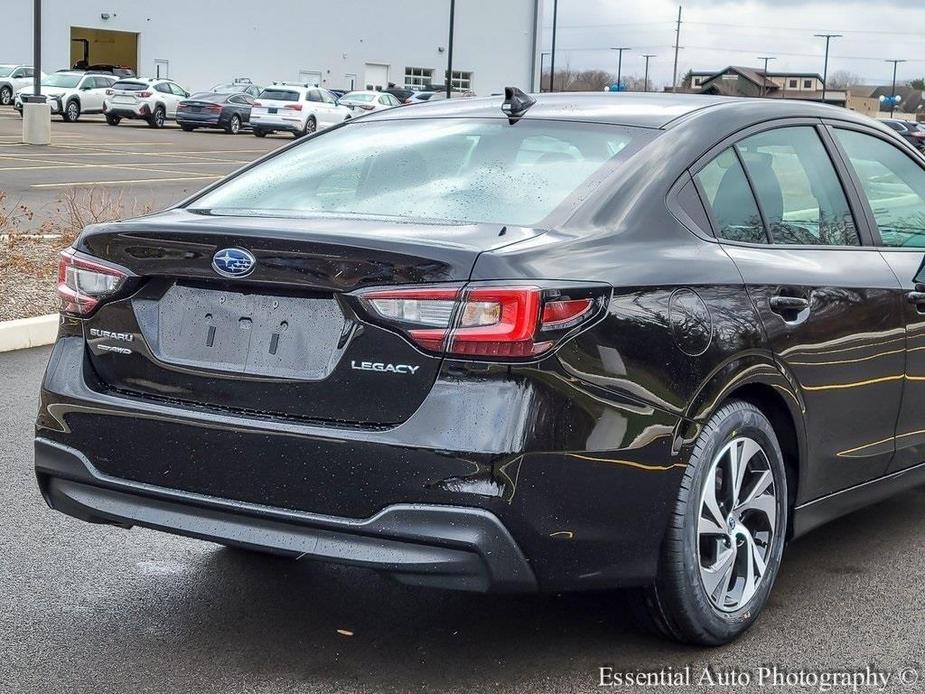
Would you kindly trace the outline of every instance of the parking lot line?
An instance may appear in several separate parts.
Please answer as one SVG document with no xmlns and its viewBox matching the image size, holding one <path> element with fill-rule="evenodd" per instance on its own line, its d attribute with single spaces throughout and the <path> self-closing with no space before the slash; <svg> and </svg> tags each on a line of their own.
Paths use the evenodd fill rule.
<svg viewBox="0 0 925 694">
<path fill-rule="evenodd" d="M 205 180 L 216 180 L 222 178 L 224 175 L 205 175 L 203 176 L 189 176 L 173 178 L 157 178 L 125 180 L 83 181 L 59 183 L 33 184 L 29 187 L 39 189 L 66 188 L 79 187 L 102 186 L 115 186 L 137 184 L 144 184 L 174 182 Z"/>
</svg>

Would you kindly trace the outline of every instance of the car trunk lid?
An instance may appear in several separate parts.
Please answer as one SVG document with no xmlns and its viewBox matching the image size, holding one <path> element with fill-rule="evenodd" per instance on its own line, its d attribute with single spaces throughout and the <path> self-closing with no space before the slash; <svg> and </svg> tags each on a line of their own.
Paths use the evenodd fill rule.
<svg viewBox="0 0 925 694">
<path fill-rule="evenodd" d="M 423 401 L 435 380 L 441 358 L 422 354 L 399 334 L 365 321 L 351 293 L 364 287 L 465 282 L 480 253 L 537 235 L 533 229 L 504 229 L 498 225 L 435 225 L 376 220 L 315 217 L 298 219 L 215 216 L 176 210 L 143 219 L 92 228 L 79 240 L 78 251 L 121 266 L 137 276 L 131 295 L 101 306 L 85 323 L 90 359 L 103 387 L 143 397 L 155 397 L 200 406 L 352 425 L 389 426 L 405 420 Z M 228 249 L 245 252 L 254 258 L 253 271 L 241 278 L 221 276 L 213 265 L 215 256 Z"/>
</svg>

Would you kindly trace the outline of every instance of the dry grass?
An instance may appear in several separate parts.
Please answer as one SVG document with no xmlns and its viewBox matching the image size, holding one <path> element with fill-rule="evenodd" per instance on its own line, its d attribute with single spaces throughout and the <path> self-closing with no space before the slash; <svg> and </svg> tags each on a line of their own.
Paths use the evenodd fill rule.
<svg viewBox="0 0 925 694">
<path fill-rule="evenodd" d="M 54 288 L 59 252 L 72 244 L 85 226 L 146 214 L 150 207 L 127 204 L 122 194 L 115 195 L 100 189 L 69 189 L 58 202 L 50 220 L 36 226 L 34 212 L 18 202 L 10 201 L 6 193 L 0 192 L 0 267 L 4 270 L 0 275 L 0 321 L 45 314 L 56 310 Z"/>
</svg>

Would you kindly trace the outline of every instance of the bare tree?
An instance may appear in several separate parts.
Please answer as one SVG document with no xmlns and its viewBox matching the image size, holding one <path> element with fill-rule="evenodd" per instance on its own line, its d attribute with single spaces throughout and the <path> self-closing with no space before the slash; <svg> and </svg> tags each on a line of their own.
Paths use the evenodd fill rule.
<svg viewBox="0 0 925 694">
<path fill-rule="evenodd" d="M 555 75 L 555 91 L 602 91 L 616 81 L 614 75 L 602 70 L 586 70 L 580 71 L 574 70 L 569 67 L 557 69 Z M 549 83 L 549 71 L 543 74 L 542 84 L 547 88 Z"/>
<path fill-rule="evenodd" d="M 839 90 L 843 90 L 863 83 L 863 78 L 857 74 L 847 70 L 838 70 L 831 73 L 828 77 L 828 88 Z"/>
</svg>

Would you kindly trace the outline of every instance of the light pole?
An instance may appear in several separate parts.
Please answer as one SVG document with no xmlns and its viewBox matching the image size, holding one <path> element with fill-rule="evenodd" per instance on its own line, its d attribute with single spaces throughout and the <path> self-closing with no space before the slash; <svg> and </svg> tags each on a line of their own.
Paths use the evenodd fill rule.
<svg viewBox="0 0 925 694">
<path fill-rule="evenodd" d="M 839 34 L 815 34 L 814 36 L 818 38 L 824 38 L 826 42 L 823 78 L 822 101 L 823 105 L 826 101 L 827 85 L 827 73 L 830 41 L 834 38 L 839 38 L 843 36 Z"/>
<path fill-rule="evenodd" d="M 906 59 L 889 59 L 884 62 L 893 63 L 893 70 L 891 94 L 891 98 L 890 117 L 892 118 L 894 114 L 896 101 L 896 93 L 895 95 L 896 88 L 897 68 L 898 64 L 906 62 Z"/>
<path fill-rule="evenodd" d="M 552 41 L 550 62 L 551 66 L 550 70 L 549 91 L 554 92 L 555 55 L 556 51 L 557 25 L 557 16 L 558 0 L 554 0 L 553 5 Z"/>
<path fill-rule="evenodd" d="M 644 92 L 648 92 L 649 63 L 650 59 L 657 56 L 654 54 L 645 54 L 642 56 L 645 60 L 644 83 Z"/>
<path fill-rule="evenodd" d="M 618 52 L 618 62 L 617 79 L 617 83 L 618 91 L 621 90 L 622 64 L 622 58 L 623 52 L 631 50 L 630 48 L 626 47 L 616 47 L 611 49 Z"/>
<path fill-rule="evenodd" d="M 445 82 L 446 94 L 447 99 L 451 99 L 452 83 L 453 59 L 454 35 L 455 9 L 455 0 L 450 0 L 449 32 L 448 47 L 448 63 L 447 74 Z"/>
<path fill-rule="evenodd" d="M 46 103 L 46 99 L 41 93 L 41 23 L 42 7 L 41 0 L 34 0 L 33 37 L 33 93 L 24 95 L 23 102 L 23 127 L 22 140 L 24 144 L 43 145 L 49 145 L 51 140 L 50 111 Z"/>
<path fill-rule="evenodd" d="M 768 62 L 777 58 L 770 56 L 759 56 L 758 59 L 764 61 L 763 76 L 765 81 L 762 85 L 762 96 L 766 96 L 767 90 L 766 81 L 769 79 L 767 75 L 768 69 Z"/>
<path fill-rule="evenodd" d="M 544 50 L 541 54 L 540 71 L 541 75 L 540 82 L 540 91 L 543 92 L 543 74 L 545 62 L 546 57 L 550 55 L 550 53 Z"/>
</svg>

